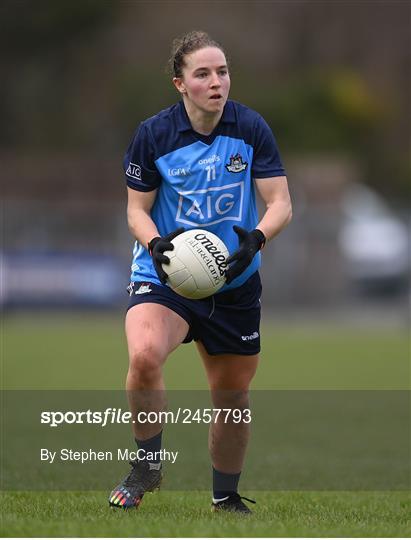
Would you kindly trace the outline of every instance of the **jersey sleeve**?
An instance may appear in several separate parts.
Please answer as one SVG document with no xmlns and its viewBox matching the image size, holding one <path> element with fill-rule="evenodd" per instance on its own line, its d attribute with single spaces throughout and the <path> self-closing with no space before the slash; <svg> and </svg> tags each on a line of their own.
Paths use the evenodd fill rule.
<svg viewBox="0 0 411 540">
<path fill-rule="evenodd" d="M 281 159 L 275 138 L 269 126 L 261 116 L 258 116 L 256 122 L 254 133 L 255 137 L 252 172 L 252 178 L 267 178 L 286 175 Z"/>
<path fill-rule="evenodd" d="M 161 182 L 161 176 L 155 165 L 154 149 L 148 129 L 143 122 L 136 132 L 130 144 L 124 157 L 123 164 L 127 185 L 134 190 L 148 192 L 157 188 Z"/>
</svg>

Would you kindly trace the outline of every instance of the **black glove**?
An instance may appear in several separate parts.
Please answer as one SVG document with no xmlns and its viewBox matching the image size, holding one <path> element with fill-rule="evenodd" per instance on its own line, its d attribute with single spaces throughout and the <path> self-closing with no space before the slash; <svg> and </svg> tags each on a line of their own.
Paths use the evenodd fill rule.
<svg viewBox="0 0 411 540">
<path fill-rule="evenodd" d="M 153 261 L 153 264 L 161 283 L 164 285 L 168 277 L 168 276 L 162 267 L 162 264 L 170 264 L 170 258 L 164 255 L 165 251 L 173 250 L 175 248 L 171 242 L 174 238 L 186 230 L 182 227 L 172 232 L 165 236 L 161 237 L 154 237 L 148 244 L 148 249 Z"/>
<path fill-rule="evenodd" d="M 227 264 L 237 261 L 226 272 L 226 283 L 229 284 L 245 270 L 249 266 L 257 252 L 264 246 L 266 239 L 263 233 L 258 228 L 250 232 L 234 224 L 233 228 L 239 238 L 239 248 L 237 251 L 227 258 Z"/>
</svg>

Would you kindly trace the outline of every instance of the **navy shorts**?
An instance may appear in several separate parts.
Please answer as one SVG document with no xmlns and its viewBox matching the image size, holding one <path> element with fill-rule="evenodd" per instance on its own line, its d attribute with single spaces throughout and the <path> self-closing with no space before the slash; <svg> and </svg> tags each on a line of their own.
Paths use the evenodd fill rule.
<svg viewBox="0 0 411 540">
<path fill-rule="evenodd" d="M 187 343 L 193 340 L 201 341 L 209 355 L 229 354 L 250 355 L 257 354 L 260 350 L 260 320 L 261 308 L 260 304 L 261 288 L 261 280 L 257 271 L 241 286 L 212 296 L 201 300 L 190 300 L 179 295 L 167 286 L 159 285 L 148 282 L 132 282 L 129 287 L 130 300 L 128 309 L 136 305 L 144 303 L 157 303 L 167 307 L 181 316 L 189 324 L 189 332 L 183 343 Z"/>
</svg>

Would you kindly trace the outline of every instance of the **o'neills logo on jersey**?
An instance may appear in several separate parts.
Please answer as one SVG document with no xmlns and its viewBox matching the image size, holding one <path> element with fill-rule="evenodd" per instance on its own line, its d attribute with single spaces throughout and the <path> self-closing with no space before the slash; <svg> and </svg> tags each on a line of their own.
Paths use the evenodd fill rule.
<svg viewBox="0 0 411 540">
<path fill-rule="evenodd" d="M 203 233 L 199 233 L 195 235 L 193 240 L 189 241 L 190 245 L 195 248 L 198 245 L 202 246 L 202 249 L 197 251 L 206 264 L 215 279 L 217 280 L 224 275 L 227 267 L 226 258 L 224 254 L 221 251 L 207 235 Z M 217 268 L 214 268 L 216 264 Z"/>
<path fill-rule="evenodd" d="M 198 164 L 202 165 L 205 164 L 212 164 L 220 161 L 220 156 L 216 154 L 215 154 L 210 157 L 202 159 L 201 158 L 198 162 Z"/>
<path fill-rule="evenodd" d="M 230 157 L 230 163 L 225 165 L 226 169 L 230 172 L 234 173 L 238 173 L 243 171 L 247 168 L 248 164 L 247 162 L 243 162 L 242 156 L 238 153 L 235 155 Z"/>
</svg>

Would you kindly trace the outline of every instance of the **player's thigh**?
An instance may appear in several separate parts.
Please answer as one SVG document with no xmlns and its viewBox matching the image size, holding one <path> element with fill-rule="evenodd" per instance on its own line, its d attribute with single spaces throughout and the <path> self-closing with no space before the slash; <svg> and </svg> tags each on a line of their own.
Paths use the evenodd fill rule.
<svg viewBox="0 0 411 540">
<path fill-rule="evenodd" d="M 130 308 L 127 313 L 125 323 L 127 342 L 130 360 L 144 354 L 148 354 L 160 361 L 164 361 L 171 352 L 183 342 L 189 330 L 189 325 L 182 317 L 172 310 L 165 306 L 155 303 L 141 303 Z"/>
<path fill-rule="evenodd" d="M 259 354 L 251 355 L 228 354 L 214 355 L 208 354 L 202 343 L 199 340 L 196 344 L 204 364 L 206 371 L 209 384 L 211 390 L 228 390 L 241 391 L 248 390 L 250 384 L 255 374 L 259 360 Z"/>
</svg>

